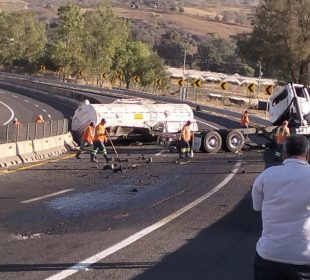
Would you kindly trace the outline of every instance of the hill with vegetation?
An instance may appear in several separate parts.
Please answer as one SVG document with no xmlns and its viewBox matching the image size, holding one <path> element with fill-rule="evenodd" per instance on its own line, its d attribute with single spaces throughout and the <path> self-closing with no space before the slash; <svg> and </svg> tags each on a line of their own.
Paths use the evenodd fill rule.
<svg viewBox="0 0 310 280">
<path fill-rule="evenodd" d="M 67 0 L 0 0 L 0 10 L 9 12 L 0 13 L 0 66 L 35 71 L 43 64 L 48 68 L 76 78 L 95 74 L 99 80 L 106 72 L 114 73 L 112 79 L 123 75 L 128 86 L 133 75 L 140 76 L 144 73 L 145 83 L 152 83 L 154 76 L 162 72 L 163 66 L 182 67 L 184 58 L 186 58 L 186 68 L 198 69 L 204 71 L 222 72 L 229 74 L 237 73 L 247 76 L 256 76 L 262 72 L 269 77 L 298 82 L 310 82 L 310 68 L 309 27 L 310 9 L 309 0 L 292 1 L 288 0 L 245 0 L 172 0 L 168 1 L 154 0 L 114 0 L 110 2 L 98 0 L 79 0 L 67 2 Z"/>
<path fill-rule="evenodd" d="M 134 24 L 141 25 L 141 24 L 155 26 L 159 29 L 174 28 L 198 36 L 203 37 L 210 33 L 218 34 L 220 37 L 227 38 L 238 33 L 250 31 L 250 18 L 253 13 L 256 1 L 251 0 L 228 0 L 216 1 L 212 0 L 208 1 L 196 0 L 191 1 L 187 0 L 179 1 L 172 0 L 168 1 L 138 0 L 125 1 L 121 0 L 114 0 L 109 2 L 115 12 L 119 15 L 134 22 Z M 40 20 L 51 22 L 57 15 L 57 9 L 61 6 L 67 4 L 68 0 L 48 0 L 44 1 L 40 0 L 0 0 L 0 10 L 5 11 L 13 11 L 26 9 L 33 11 L 39 16 Z M 75 2 L 83 8 L 88 9 L 94 8 L 97 4 L 103 2 L 99 0 L 92 1 L 84 0 L 76 0 Z"/>
</svg>

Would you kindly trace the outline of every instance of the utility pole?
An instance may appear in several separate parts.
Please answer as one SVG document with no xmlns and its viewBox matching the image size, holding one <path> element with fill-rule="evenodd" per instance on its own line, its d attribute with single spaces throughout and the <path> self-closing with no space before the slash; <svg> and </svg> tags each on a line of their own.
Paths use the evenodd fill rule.
<svg viewBox="0 0 310 280">
<path fill-rule="evenodd" d="M 263 73 L 262 72 L 262 66 L 260 61 L 258 61 L 259 67 L 259 78 L 257 90 L 257 94 L 258 106 L 259 104 L 259 95 L 261 84 L 261 77 Z"/>
<path fill-rule="evenodd" d="M 185 78 L 185 74 L 186 62 L 186 58 L 187 52 L 185 49 L 184 54 L 183 69 L 182 85 L 182 86 L 180 90 L 180 100 L 184 100 L 185 98 L 185 90 L 186 90 L 184 86 Z"/>
</svg>

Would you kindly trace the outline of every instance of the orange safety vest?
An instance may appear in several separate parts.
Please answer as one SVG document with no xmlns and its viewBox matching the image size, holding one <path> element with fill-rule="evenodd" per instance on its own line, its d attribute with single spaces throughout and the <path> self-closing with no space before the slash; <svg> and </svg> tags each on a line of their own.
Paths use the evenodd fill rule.
<svg viewBox="0 0 310 280">
<path fill-rule="evenodd" d="M 94 128 L 92 126 L 88 126 L 85 130 L 82 137 L 83 140 L 89 143 L 93 142 L 94 134 Z"/>
<path fill-rule="evenodd" d="M 276 134 L 276 140 L 277 144 L 284 144 L 285 140 L 286 140 L 287 136 L 290 136 L 290 131 L 288 127 L 286 126 L 281 126 L 277 129 Z"/>
<path fill-rule="evenodd" d="M 244 126 L 248 126 L 250 122 L 248 114 L 243 114 L 241 120 L 241 125 Z"/>
<path fill-rule="evenodd" d="M 189 126 L 188 125 L 184 125 L 181 131 L 181 139 L 187 142 L 191 140 L 191 131 Z"/>
<path fill-rule="evenodd" d="M 94 141 L 100 141 L 105 142 L 107 141 L 107 137 L 105 125 L 103 125 L 99 123 L 96 127 L 95 130 Z"/>
<path fill-rule="evenodd" d="M 44 123 L 44 120 L 39 118 L 36 118 L 35 121 L 37 123 Z"/>
</svg>

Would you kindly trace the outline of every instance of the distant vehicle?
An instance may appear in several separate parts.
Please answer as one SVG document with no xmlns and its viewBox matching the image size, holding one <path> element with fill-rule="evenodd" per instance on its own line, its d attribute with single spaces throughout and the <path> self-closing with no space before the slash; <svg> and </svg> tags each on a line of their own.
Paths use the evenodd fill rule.
<svg viewBox="0 0 310 280">
<path fill-rule="evenodd" d="M 125 139 L 132 138 L 137 139 L 150 136 L 165 135 L 171 134 L 179 132 L 187 121 L 191 121 L 192 123 L 191 127 L 192 131 L 198 131 L 198 127 L 191 107 L 186 104 L 154 103 L 154 101 L 143 99 L 120 99 L 112 103 L 106 104 L 92 104 L 87 100 L 81 103 L 76 110 L 72 120 L 72 130 L 79 139 L 80 137 L 87 126 L 92 121 L 98 124 L 102 118 L 106 119 L 111 138 L 116 139 Z"/>
</svg>

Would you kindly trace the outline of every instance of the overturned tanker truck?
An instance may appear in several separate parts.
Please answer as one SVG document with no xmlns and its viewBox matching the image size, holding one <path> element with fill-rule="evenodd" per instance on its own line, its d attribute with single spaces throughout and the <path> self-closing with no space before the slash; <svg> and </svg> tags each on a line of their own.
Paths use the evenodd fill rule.
<svg viewBox="0 0 310 280">
<path fill-rule="evenodd" d="M 72 130 L 76 139 L 80 139 L 83 132 L 90 122 L 99 123 L 102 118 L 106 118 L 107 126 L 111 139 L 118 140 L 124 139 L 145 140 L 153 139 L 159 135 L 164 136 L 179 132 L 187 121 L 191 121 L 191 127 L 192 131 L 198 131 L 198 127 L 191 107 L 185 104 L 175 104 L 157 103 L 153 101 L 145 99 L 119 99 L 112 103 L 104 104 L 90 104 L 89 100 L 84 100 L 76 110 L 72 120 Z"/>
<path fill-rule="evenodd" d="M 275 138 L 275 133 L 279 125 L 281 125 L 284 120 L 288 120 L 291 134 L 310 136 L 310 106 L 309 87 L 299 84 L 289 83 L 278 89 L 268 101 L 267 108 L 269 115 L 270 126 L 261 126 L 246 128 L 234 129 L 212 130 L 195 133 L 195 144 L 196 150 L 202 150 L 211 153 L 217 153 L 221 148 L 233 152 L 237 152 L 241 150 L 245 143 L 245 136 L 254 135 L 265 137 L 268 141 L 273 142 Z"/>
<path fill-rule="evenodd" d="M 77 137 L 80 138 L 84 130 L 91 121 L 99 123 L 102 117 L 106 119 L 109 132 L 112 139 L 154 139 L 154 137 L 165 143 L 169 142 L 178 138 L 182 126 L 189 120 L 191 121 L 191 130 L 194 131 L 194 143 L 193 147 L 195 152 L 201 151 L 211 153 L 218 153 L 221 149 L 232 152 L 237 152 L 241 150 L 245 144 L 245 136 L 253 135 L 262 136 L 270 142 L 274 141 L 274 136 L 277 128 L 284 120 L 288 120 L 290 129 L 292 134 L 298 134 L 310 137 L 310 104 L 309 89 L 305 85 L 289 83 L 278 89 L 268 101 L 267 108 L 269 114 L 270 126 L 258 126 L 247 128 L 212 130 L 207 130 L 199 131 L 193 112 L 190 106 L 183 104 L 175 104 L 157 103 L 154 101 L 142 99 L 121 99 L 109 104 L 90 104 L 87 99 L 76 109 L 72 122 L 72 130 Z M 170 147 L 177 146 L 176 141 L 172 141 Z"/>
</svg>

